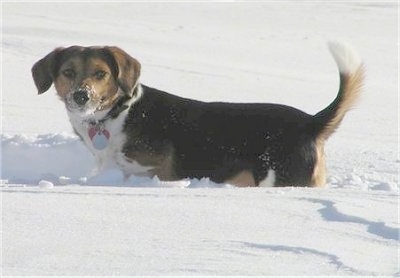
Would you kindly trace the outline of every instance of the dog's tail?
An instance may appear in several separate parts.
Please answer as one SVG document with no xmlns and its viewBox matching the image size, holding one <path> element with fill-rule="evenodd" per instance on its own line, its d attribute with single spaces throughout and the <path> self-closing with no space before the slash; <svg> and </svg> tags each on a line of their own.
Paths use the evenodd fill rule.
<svg viewBox="0 0 400 278">
<path fill-rule="evenodd" d="M 327 107 L 313 116 L 315 125 L 317 138 L 324 141 L 330 137 L 336 130 L 343 119 L 347 111 L 351 109 L 358 99 L 363 82 L 364 76 L 364 71 L 362 63 L 357 53 L 350 45 L 340 42 L 329 42 L 328 45 L 331 53 L 338 67 L 340 75 L 340 86 L 337 96 L 331 104 Z"/>
</svg>

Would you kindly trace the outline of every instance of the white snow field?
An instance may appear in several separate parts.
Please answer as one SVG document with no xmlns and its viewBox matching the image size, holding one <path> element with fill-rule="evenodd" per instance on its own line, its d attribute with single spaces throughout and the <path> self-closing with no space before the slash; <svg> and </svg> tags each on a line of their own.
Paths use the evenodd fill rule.
<svg viewBox="0 0 400 278">
<path fill-rule="evenodd" d="M 398 26 L 399 8 L 397 1 L 317 1 L 275 2 L 265 2 L 77 3 L 59 2 L 37 3 L 2 2 L 2 32 L 1 55 L 2 71 L 1 136 L 2 258 L 1 271 L 3 276 L 174 275 L 353 275 L 400 276 L 399 257 L 399 238 L 398 75 Z M 361 101 L 346 117 L 339 129 L 326 144 L 328 179 L 327 188 L 238 188 L 222 184 L 214 184 L 207 179 L 161 182 L 156 178 L 132 178 L 125 182 L 117 169 L 93 175 L 94 159 L 72 131 L 63 103 L 56 96 L 54 89 L 38 97 L 30 72 L 32 64 L 58 46 L 81 45 L 117 45 L 142 62 L 142 83 L 182 96 L 206 101 L 269 102 L 288 104 L 313 114 L 327 106 L 336 96 L 339 83 L 338 70 L 327 48 L 327 40 L 346 40 L 356 48 L 365 65 L 366 79 Z"/>
</svg>

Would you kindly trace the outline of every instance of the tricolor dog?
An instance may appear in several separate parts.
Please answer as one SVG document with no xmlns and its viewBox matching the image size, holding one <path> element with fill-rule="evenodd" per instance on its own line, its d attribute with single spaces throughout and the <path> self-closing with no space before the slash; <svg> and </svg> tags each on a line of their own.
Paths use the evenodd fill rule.
<svg viewBox="0 0 400 278">
<path fill-rule="evenodd" d="M 363 80 L 363 67 L 357 55 L 348 45 L 341 43 L 330 43 L 329 48 L 338 66 L 340 75 L 340 85 L 337 96 L 329 106 L 312 116 L 292 107 L 276 104 L 251 103 L 205 102 L 179 97 L 144 85 L 139 82 L 141 67 L 139 62 L 118 47 L 88 47 L 74 46 L 56 49 L 37 62 L 32 69 L 33 79 L 40 95 L 45 92 L 54 84 L 58 95 L 65 104 L 73 128 L 96 158 L 99 168 L 118 167 L 125 175 L 156 176 L 161 180 L 169 181 L 191 178 L 207 177 L 217 183 L 227 183 L 239 186 L 324 186 L 326 177 L 325 168 L 324 143 L 337 128 L 347 112 L 357 100 Z"/>
</svg>

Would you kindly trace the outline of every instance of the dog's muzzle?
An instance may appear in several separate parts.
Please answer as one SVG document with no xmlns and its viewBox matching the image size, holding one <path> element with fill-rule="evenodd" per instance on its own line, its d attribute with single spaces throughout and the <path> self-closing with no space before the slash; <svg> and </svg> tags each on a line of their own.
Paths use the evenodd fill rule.
<svg viewBox="0 0 400 278">
<path fill-rule="evenodd" d="M 78 88 L 73 94 L 73 99 L 75 102 L 77 104 L 81 106 L 85 105 L 89 100 L 90 89 L 88 87 L 84 87 L 82 88 Z"/>
</svg>

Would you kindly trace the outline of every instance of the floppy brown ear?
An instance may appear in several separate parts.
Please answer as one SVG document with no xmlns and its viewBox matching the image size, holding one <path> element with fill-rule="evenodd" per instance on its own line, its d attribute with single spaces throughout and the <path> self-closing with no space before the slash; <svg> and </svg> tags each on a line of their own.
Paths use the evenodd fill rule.
<svg viewBox="0 0 400 278">
<path fill-rule="evenodd" d="M 140 76 L 141 64 L 135 59 L 121 49 L 117 47 L 105 47 L 110 52 L 114 59 L 117 65 L 118 70 L 118 74 L 117 79 L 119 87 L 126 93 L 132 96 L 135 88 L 138 82 Z"/>
<path fill-rule="evenodd" d="M 59 53 L 65 48 L 56 48 L 56 49 L 34 64 L 32 68 L 32 76 L 35 84 L 37 88 L 39 94 L 46 92 L 51 86 L 54 80 L 55 62 Z"/>
</svg>

